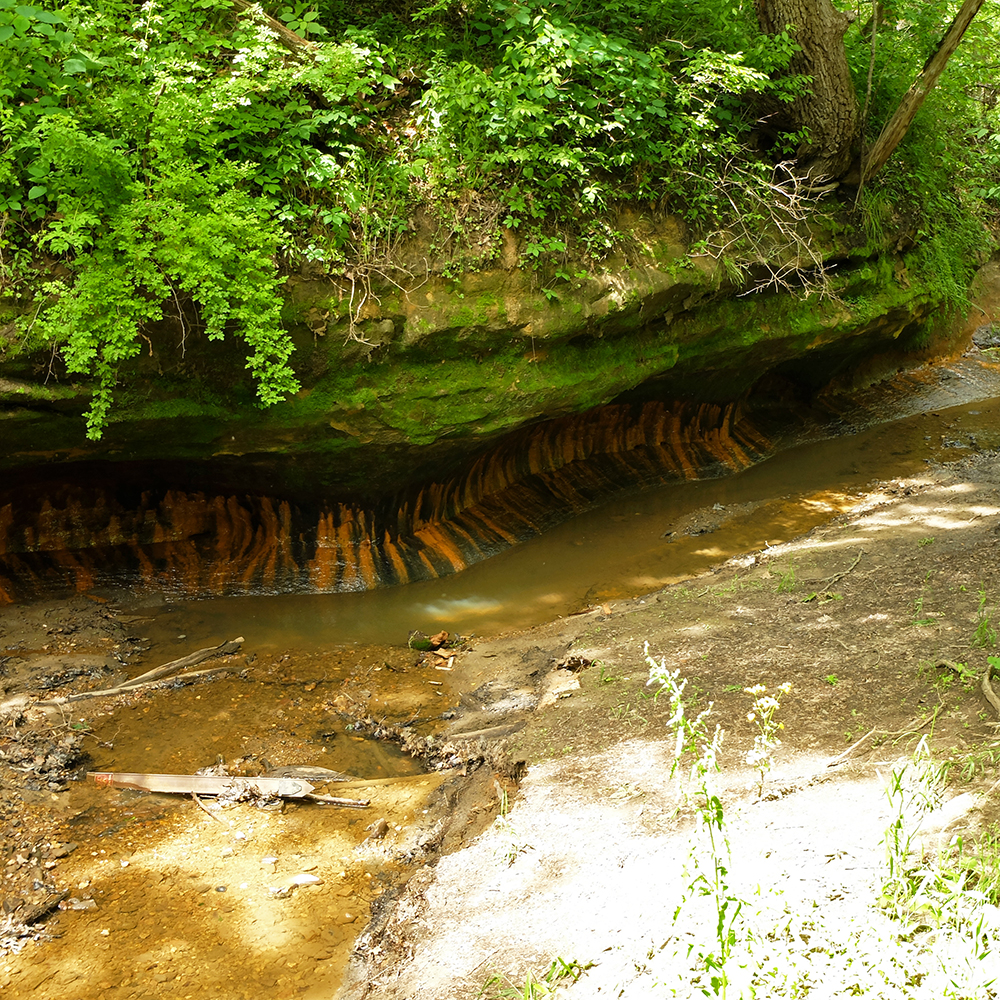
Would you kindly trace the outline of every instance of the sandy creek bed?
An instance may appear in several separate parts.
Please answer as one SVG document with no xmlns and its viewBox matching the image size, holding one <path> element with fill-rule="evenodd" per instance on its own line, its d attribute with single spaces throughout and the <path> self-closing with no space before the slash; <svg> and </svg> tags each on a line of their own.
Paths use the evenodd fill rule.
<svg viewBox="0 0 1000 1000">
<path fill-rule="evenodd" d="M 0 957 L 0 986 L 12 997 L 335 997 L 475 997 L 493 975 L 519 983 L 557 958 L 593 966 L 563 992 L 570 996 L 688 995 L 696 989 L 671 957 L 684 933 L 699 934 L 698 913 L 680 931 L 672 917 L 690 845 L 691 810 L 678 812 L 664 702 L 650 699 L 642 645 L 687 676 L 699 700 L 725 729 L 722 781 L 740 883 L 815 900 L 826 920 L 848 921 L 870 904 L 886 820 L 885 775 L 925 732 L 943 756 L 995 745 L 990 711 L 978 692 L 941 678 L 936 659 L 963 661 L 980 671 L 990 650 L 970 647 L 981 590 L 988 610 L 1000 606 L 1000 460 L 991 452 L 891 482 L 823 508 L 807 535 L 734 559 L 718 570 L 635 599 L 606 601 L 526 632 L 466 643 L 452 663 L 397 646 L 268 651 L 243 648 L 226 679 L 87 704 L 64 718 L 28 711 L 3 723 L 3 899 L 10 919 L 67 891 L 84 909 L 61 909 L 39 923 L 41 940 Z M 51 656 L 85 671 L 51 692 L 107 685 L 117 674 L 146 670 L 143 612 L 81 597 L 2 611 L 7 696 L 16 695 L 32 662 Z M 360 776 L 351 793 L 372 798 L 364 812 L 290 803 L 280 812 L 239 805 L 208 814 L 189 799 L 97 788 L 65 777 L 83 767 L 186 773 L 215 762 L 216 754 L 239 766 L 314 763 Z M 744 756 L 753 739 L 744 687 L 793 684 L 781 712 L 785 728 L 763 802 L 750 791 Z M 393 744 L 372 740 L 350 720 L 369 718 L 447 737 L 506 724 L 516 731 L 499 739 L 447 742 L 472 763 L 429 773 Z M 907 736 L 865 741 L 838 767 L 826 763 L 873 729 Z M 298 874 L 320 879 L 279 895 L 271 890 Z M 717 512 L 708 507 L 690 514 L 712 537 Z M 990 787 L 990 761 L 971 784 L 949 794 Z M 525 763 L 519 790 L 510 783 Z M 369 837 L 383 818 L 385 835 Z"/>
</svg>

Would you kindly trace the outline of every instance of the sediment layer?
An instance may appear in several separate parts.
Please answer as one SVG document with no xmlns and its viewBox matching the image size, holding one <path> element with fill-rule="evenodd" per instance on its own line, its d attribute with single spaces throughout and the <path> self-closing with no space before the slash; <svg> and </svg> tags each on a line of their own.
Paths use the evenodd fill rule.
<svg viewBox="0 0 1000 1000">
<path fill-rule="evenodd" d="M 719 475 L 749 466 L 769 452 L 771 443 L 736 404 L 651 403 L 605 406 L 584 414 L 550 421 L 512 435 L 457 474 L 372 505 L 333 502 L 318 508 L 264 496 L 213 495 L 178 490 L 144 491 L 131 506 L 119 499 L 112 484 L 63 486 L 57 496 L 49 485 L 36 505 L 20 494 L 7 497 L 0 508 L 0 600 L 11 601 L 67 589 L 83 592 L 112 583 L 129 583 L 185 596 L 249 593 L 357 591 L 449 575 L 530 537 L 630 486 Z"/>
</svg>

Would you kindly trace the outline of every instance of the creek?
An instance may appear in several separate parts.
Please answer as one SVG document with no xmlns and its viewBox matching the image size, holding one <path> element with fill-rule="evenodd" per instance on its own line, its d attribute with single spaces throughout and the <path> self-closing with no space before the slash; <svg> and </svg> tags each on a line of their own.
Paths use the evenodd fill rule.
<svg viewBox="0 0 1000 1000">
<path fill-rule="evenodd" d="M 881 423 L 863 430 L 798 445 L 729 477 L 675 483 L 639 491 L 622 488 L 622 495 L 457 574 L 435 580 L 356 593 L 239 597 L 183 602 L 157 596 L 141 609 L 151 617 L 143 632 L 166 657 L 184 635 L 182 651 L 215 643 L 234 634 L 245 634 L 250 648 L 272 651 L 288 649 L 316 650 L 339 644 L 405 644 L 410 630 L 485 635 L 528 627 L 611 599 L 638 596 L 696 575 L 730 557 L 786 541 L 852 505 L 872 481 L 919 475 L 929 462 L 949 462 L 973 451 L 1000 448 L 1000 398 L 975 399 L 990 384 L 979 381 L 969 387 L 972 401 Z M 930 385 L 908 404 L 912 407 L 941 405 L 940 386 Z M 944 398 L 964 395 L 962 387 L 953 388 Z M 1000 372 L 993 387 L 1000 395 Z"/>
<path fill-rule="evenodd" d="M 350 794 L 372 798 L 370 810 L 333 810 L 302 804 L 273 814 L 242 806 L 211 821 L 188 801 L 78 784 L 60 795 L 40 793 L 29 805 L 52 813 L 62 839 L 82 846 L 61 863 L 60 875 L 98 908 L 59 917 L 62 941 L 12 958 L 37 997 L 94 996 L 123 1000 L 143 985 L 161 995 L 186 995 L 194 990 L 225 998 L 273 994 L 328 998 L 335 992 L 356 936 L 367 916 L 446 817 L 450 800 L 437 795 L 444 781 L 385 743 L 360 737 L 345 720 L 362 704 L 371 715 L 398 721 L 419 718 L 429 732 L 462 708 L 461 695 L 482 680 L 463 676 L 461 658 L 446 667 L 405 648 L 410 630 L 480 636 L 520 629 L 623 597 L 635 597 L 703 572 L 728 558 L 793 538 L 854 505 L 873 480 L 920 477 L 928 464 L 1000 447 L 1000 372 L 978 368 L 973 378 L 946 373 L 906 399 L 911 416 L 862 428 L 842 413 L 852 432 L 800 443 L 732 476 L 636 489 L 624 483 L 617 497 L 450 577 L 365 592 L 181 600 L 169 594 L 108 593 L 144 647 L 143 665 L 133 672 L 238 635 L 245 636 L 246 671 L 214 683 L 161 690 L 89 718 L 91 766 L 98 770 L 189 773 L 216 760 L 321 765 L 358 776 Z M 273 887 L 305 874 L 323 881 L 283 894 Z M 898 402 L 887 392 L 878 406 L 890 411 Z M 384 819 L 386 834 L 372 839 L 372 825 Z M 874 424 L 870 400 L 858 409 Z M 59 964 L 47 960 L 47 948 L 58 948 Z"/>
</svg>

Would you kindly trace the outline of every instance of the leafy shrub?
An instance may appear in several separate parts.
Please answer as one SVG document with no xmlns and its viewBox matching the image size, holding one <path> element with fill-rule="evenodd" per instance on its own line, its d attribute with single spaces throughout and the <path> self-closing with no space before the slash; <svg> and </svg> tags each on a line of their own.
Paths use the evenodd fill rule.
<svg viewBox="0 0 1000 1000">
<path fill-rule="evenodd" d="M 235 13 L 229 0 L 67 0 L 57 8 L 0 0 L 0 281 L 31 306 L 15 350 L 60 350 L 69 370 L 98 380 L 88 431 L 99 436 L 114 386 L 152 324 L 173 316 L 186 334 L 243 337 L 262 403 L 273 402 L 296 388 L 289 337 L 279 324 L 281 275 L 303 259 L 365 276 L 384 263 L 416 205 L 492 204 L 496 221 L 529 233 L 536 263 L 574 249 L 596 261 L 612 251 L 614 230 L 601 216 L 624 200 L 667 207 L 705 232 L 738 218 L 744 233 L 765 228 L 775 159 L 796 146 L 798 136 L 769 137 L 767 156 L 756 149 L 761 112 L 809 83 L 782 75 L 795 49 L 789 36 L 761 36 L 751 3 L 673 2 L 542 0 L 285 0 L 266 9 L 316 45 L 295 55 L 280 46 L 259 16 Z M 980 221 L 997 212 L 1000 184 L 1000 129 L 976 56 L 996 47 L 996 17 L 978 19 L 888 171 L 862 203 L 892 207 L 869 228 L 889 230 L 899 212 L 921 219 L 922 250 L 912 266 L 943 279 L 948 296 L 958 302 L 985 242 Z M 873 136 L 940 35 L 947 11 L 907 0 L 879 34 L 868 133 Z M 848 36 L 848 52 L 861 93 L 865 90 L 871 48 L 860 16 Z"/>
</svg>

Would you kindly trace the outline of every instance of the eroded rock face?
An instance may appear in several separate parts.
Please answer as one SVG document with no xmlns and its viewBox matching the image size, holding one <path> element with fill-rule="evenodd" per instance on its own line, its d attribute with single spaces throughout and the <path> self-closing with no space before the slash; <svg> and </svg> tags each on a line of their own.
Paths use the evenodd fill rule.
<svg viewBox="0 0 1000 1000">
<path fill-rule="evenodd" d="M 136 492 L 134 484 L 100 482 L 61 484 L 49 480 L 0 495 L 0 603 L 68 587 L 82 592 L 106 582 L 132 580 L 137 584 L 184 595 L 297 592 L 345 592 L 418 581 L 451 574 L 535 535 L 630 484 L 717 475 L 745 468 L 766 454 L 772 445 L 736 405 L 647 403 L 611 405 L 518 432 L 453 476 L 440 478 L 376 504 L 326 502 L 318 505 L 265 496 L 146 489 Z"/>
<path fill-rule="evenodd" d="M 238 343 L 205 343 L 188 330 L 183 356 L 178 330 L 150 330 L 154 350 L 130 363 L 102 442 L 86 441 L 81 413 L 90 398 L 87 384 L 57 379 L 48 358 L 0 368 L 0 404 L 4 421 L 3 466 L 13 468 L 68 461 L 202 461 L 233 469 L 240 486 L 270 492 L 264 471 L 256 482 L 252 471 L 275 455 L 295 457 L 301 471 L 286 482 L 296 496 L 375 499 L 451 471 L 518 428 L 622 399 L 727 404 L 739 399 L 770 371 L 812 392 L 837 377 L 848 382 L 861 365 L 868 380 L 929 355 L 947 353 L 969 332 L 945 320 L 938 291 L 908 274 L 904 258 L 895 252 L 858 260 L 832 236 L 824 237 L 828 258 L 838 261 L 827 298 L 768 293 L 752 294 L 727 283 L 725 267 L 711 256 L 689 256 L 680 225 L 669 219 L 656 224 L 633 219 L 636 250 L 629 259 L 607 259 L 598 271 L 566 265 L 559 276 L 539 273 L 505 252 L 492 270 L 473 271 L 451 278 L 434 273 L 359 289 L 356 280 L 289 280 L 285 317 L 298 345 L 293 360 L 303 387 L 295 397 L 264 411 L 256 406 Z"/>
<path fill-rule="evenodd" d="M 90 395 L 86 385 L 52 379 L 51 364 L 0 369 L 4 446 L 0 461 L 11 473 L 11 490 L 0 494 L 0 600 L 48 590 L 47 579 L 84 591 L 111 575 L 186 594 L 356 590 L 454 573 L 604 498 L 611 484 L 713 475 L 750 465 L 772 449 L 771 431 L 745 406 L 781 392 L 782 406 L 828 387 L 853 388 L 965 345 L 975 328 L 1000 316 L 996 264 L 986 265 L 977 281 L 976 323 L 951 317 L 934 288 L 913 278 L 897 252 L 856 260 L 830 236 L 827 255 L 840 261 L 826 297 L 768 293 L 748 295 L 726 283 L 721 262 L 688 254 L 677 223 L 635 225 L 636 251 L 629 260 L 606 260 L 602 270 L 547 277 L 521 266 L 507 245 L 495 269 L 369 288 L 359 297 L 357 283 L 290 279 L 285 313 L 298 344 L 295 362 L 303 387 L 295 397 L 265 411 L 256 406 L 237 345 L 199 342 L 189 329 L 183 354 L 175 330 L 151 331 L 155 351 L 133 363 L 101 442 L 86 441 L 82 414 Z"/>
</svg>

